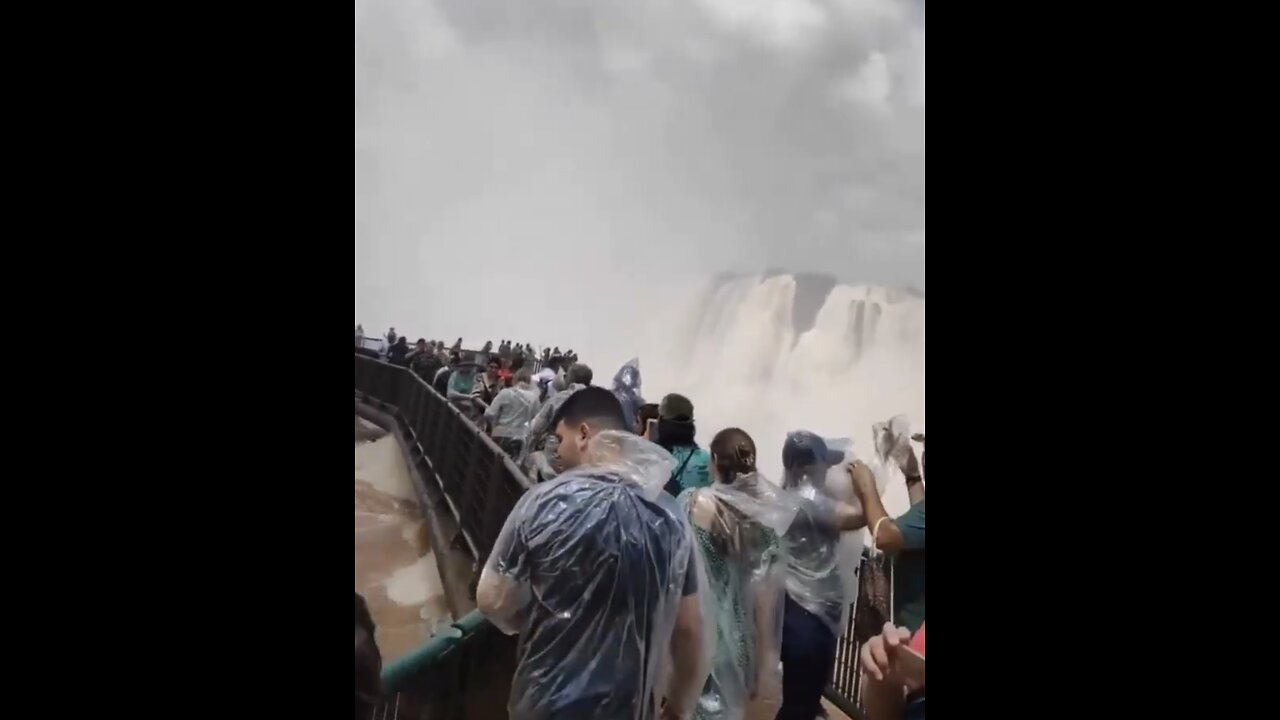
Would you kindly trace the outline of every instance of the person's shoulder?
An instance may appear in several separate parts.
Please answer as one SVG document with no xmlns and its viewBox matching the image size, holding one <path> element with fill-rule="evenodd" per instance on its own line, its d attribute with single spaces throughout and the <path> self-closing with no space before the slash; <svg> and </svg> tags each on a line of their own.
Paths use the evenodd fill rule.
<svg viewBox="0 0 1280 720">
<path fill-rule="evenodd" d="M 694 511 L 698 505 L 705 502 L 704 498 L 699 492 L 699 488 L 685 488 L 676 496 L 675 500 L 677 507 L 684 509 L 690 512 Z"/>
<path fill-rule="evenodd" d="M 607 480 L 599 474 L 578 470 L 562 473 L 551 481 L 539 484 L 529 492 L 538 492 L 540 497 L 556 497 L 561 498 L 579 493 L 584 489 L 594 487 Z"/>
<path fill-rule="evenodd" d="M 526 523 L 536 521 L 546 515 L 542 508 L 546 506 L 553 507 L 563 506 L 565 497 L 573 494 L 573 487 L 566 487 L 568 481 L 573 480 L 562 475 L 552 480 L 535 485 L 524 492 L 517 504 L 524 509 L 523 517 L 519 519 Z"/>
<path fill-rule="evenodd" d="M 683 525 L 688 525 L 688 518 L 686 509 L 688 505 L 665 491 L 657 493 L 656 497 L 650 497 L 642 490 L 634 490 L 644 498 L 651 511 L 661 515 L 667 520 Z M 680 492 L 679 497 L 685 497 L 687 501 L 694 496 L 686 495 L 690 490 Z"/>
<path fill-rule="evenodd" d="M 682 491 L 678 499 L 681 507 L 686 508 L 689 518 L 696 526 L 706 528 L 711 526 L 715 518 L 718 504 L 714 493 L 702 488 L 692 488 Z"/>
</svg>

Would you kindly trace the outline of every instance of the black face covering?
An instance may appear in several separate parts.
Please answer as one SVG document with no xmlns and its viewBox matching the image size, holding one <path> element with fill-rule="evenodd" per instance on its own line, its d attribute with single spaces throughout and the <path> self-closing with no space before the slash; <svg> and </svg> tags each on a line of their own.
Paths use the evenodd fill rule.
<svg viewBox="0 0 1280 720">
<path fill-rule="evenodd" d="M 655 442 L 669 451 L 675 447 L 695 445 L 694 438 L 697 431 L 693 422 L 683 422 L 659 418 L 657 425 L 658 436 Z"/>
</svg>

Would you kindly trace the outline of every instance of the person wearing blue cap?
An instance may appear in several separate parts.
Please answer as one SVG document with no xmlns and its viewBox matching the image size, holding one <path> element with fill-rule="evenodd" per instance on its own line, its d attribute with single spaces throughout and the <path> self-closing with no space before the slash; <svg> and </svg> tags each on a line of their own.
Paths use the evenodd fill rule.
<svg viewBox="0 0 1280 720">
<path fill-rule="evenodd" d="M 831 674 L 845 610 L 851 599 L 846 596 L 846 583 L 841 574 L 838 552 L 841 531 L 866 527 L 866 508 L 871 497 L 879 501 L 874 479 L 864 464 L 853 463 L 849 470 L 863 508 L 854 517 L 833 523 L 832 508 L 843 505 L 830 496 L 825 486 L 828 471 L 846 461 L 844 453 L 834 449 L 821 437 L 809 431 L 797 431 L 788 434 L 782 453 L 784 471 L 782 486 L 798 494 L 802 500 L 799 512 L 782 539 L 788 555 L 781 658 L 783 669 L 783 701 L 775 720 L 811 720 L 819 714 L 822 693 Z"/>
</svg>

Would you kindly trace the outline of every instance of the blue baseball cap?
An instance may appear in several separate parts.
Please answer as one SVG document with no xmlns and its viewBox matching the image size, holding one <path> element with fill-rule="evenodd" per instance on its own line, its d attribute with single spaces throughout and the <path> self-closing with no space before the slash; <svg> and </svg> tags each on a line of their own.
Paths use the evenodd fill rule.
<svg viewBox="0 0 1280 720">
<path fill-rule="evenodd" d="M 796 469 L 821 464 L 829 467 L 842 463 L 846 457 L 842 451 L 829 449 L 825 440 L 814 433 L 807 431 L 793 431 L 787 435 L 782 452 L 783 466 L 787 469 Z"/>
</svg>

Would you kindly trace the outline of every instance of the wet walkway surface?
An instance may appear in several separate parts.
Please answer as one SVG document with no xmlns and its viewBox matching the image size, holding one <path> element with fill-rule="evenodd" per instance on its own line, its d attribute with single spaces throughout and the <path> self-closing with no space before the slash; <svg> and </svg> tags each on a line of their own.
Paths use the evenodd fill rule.
<svg viewBox="0 0 1280 720">
<path fill-rule="evenodd" d="M 438 626 L 450 622 L 442 584 L 428 537 L 428 532 L 397 440 L 357 417 L 355 455 L 355 588 L 366 600 L 377 629 L 376 638 L 385 665 L 401 657 L 424 642 Z"/>
</svg>

